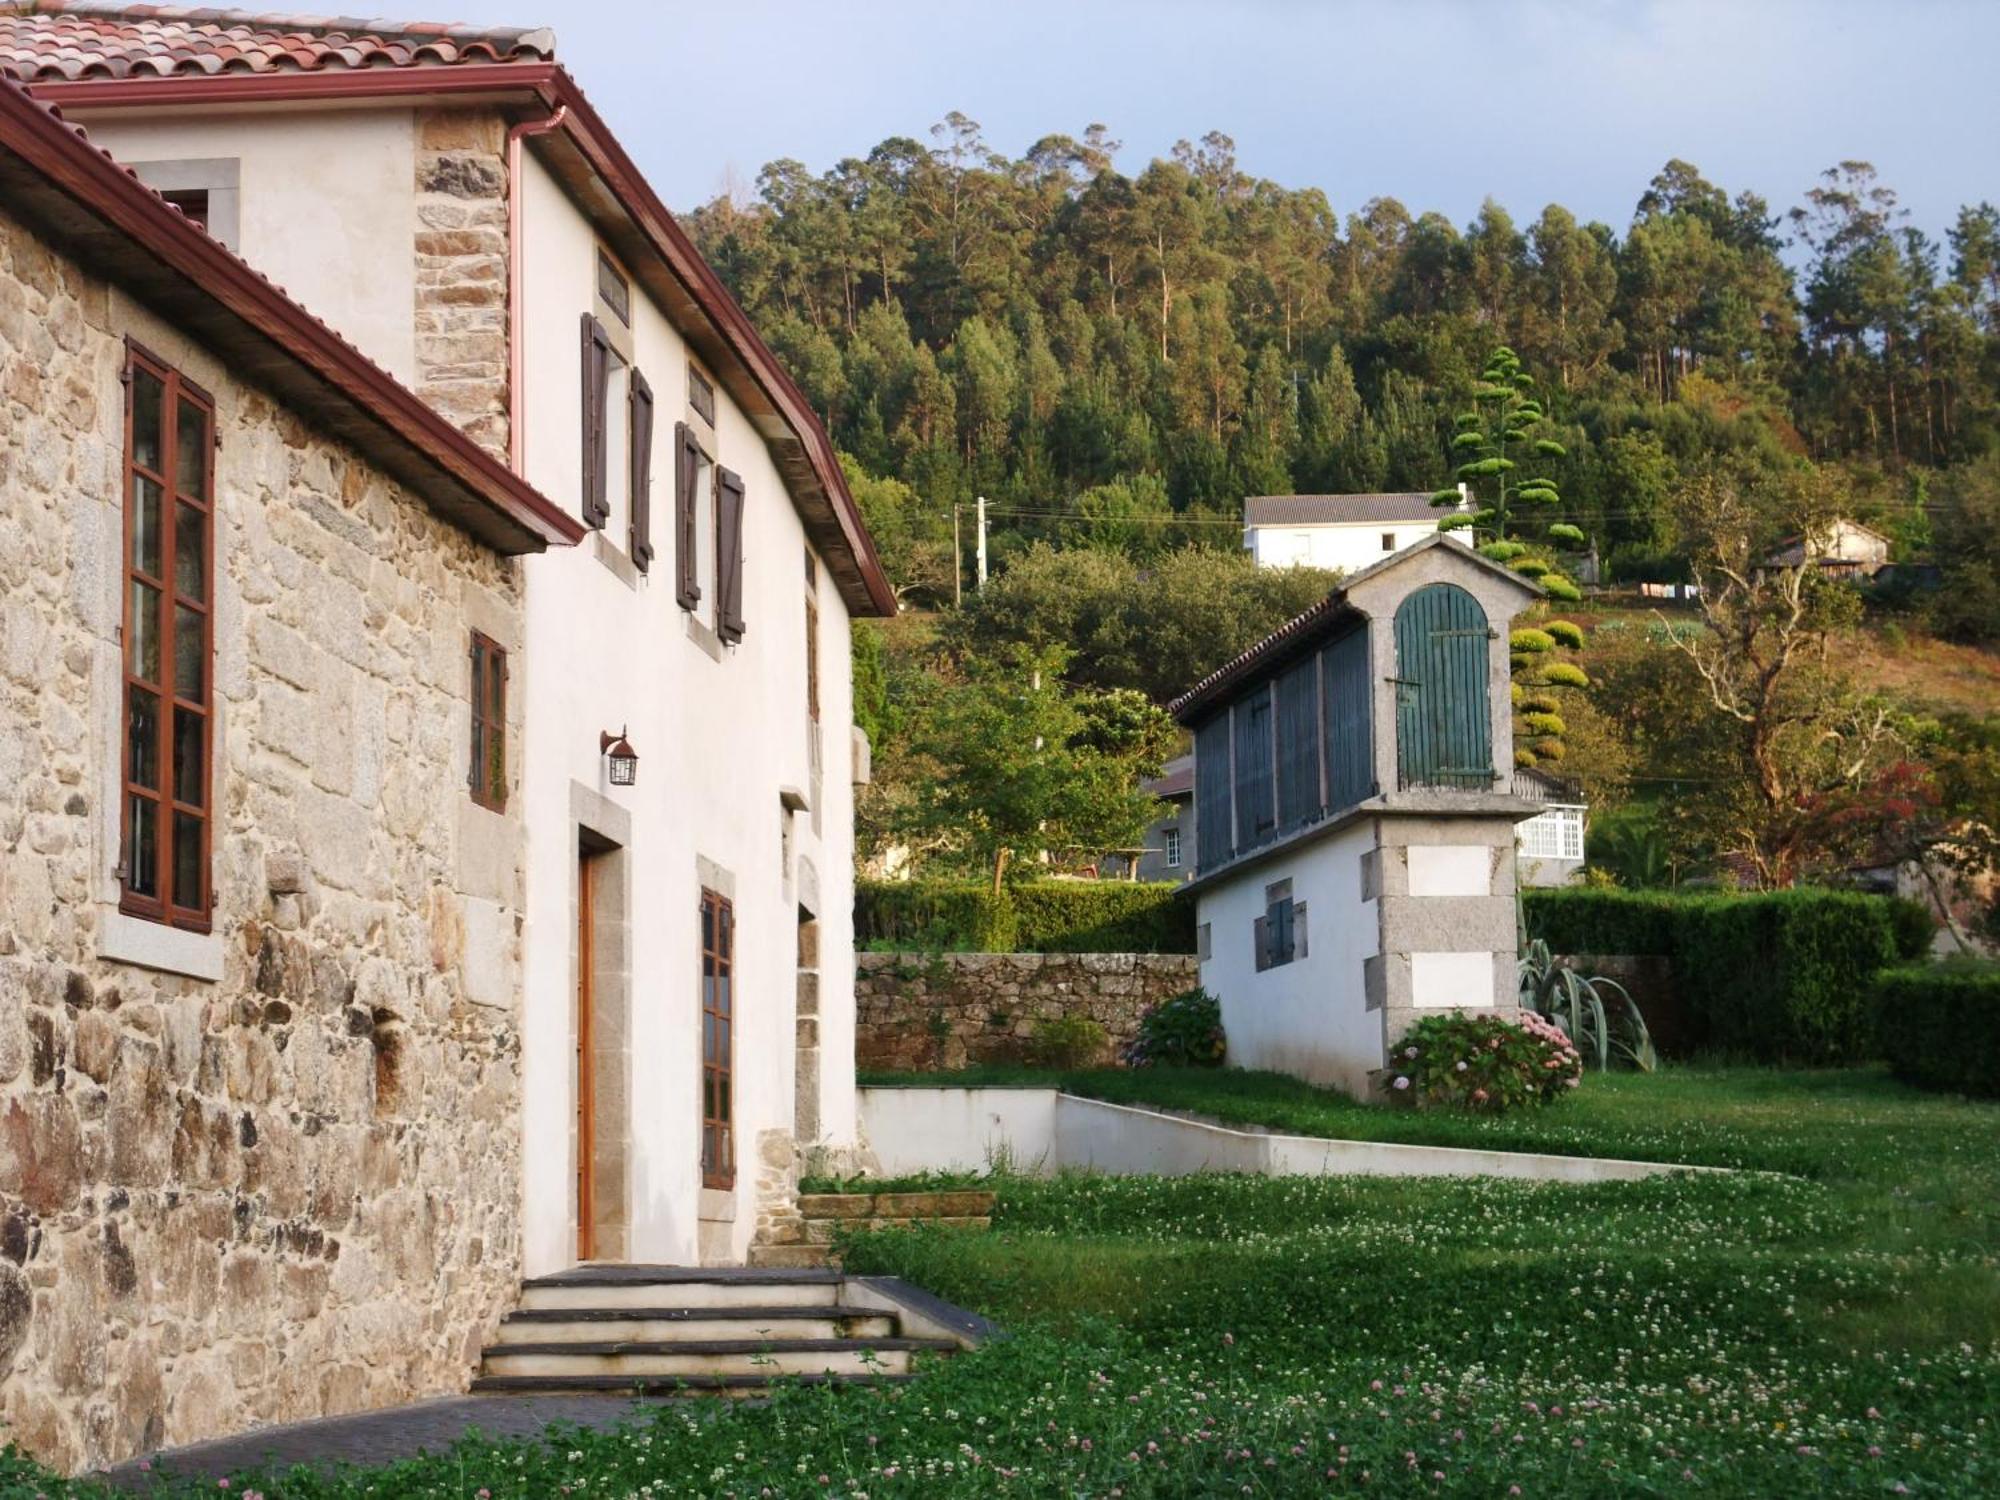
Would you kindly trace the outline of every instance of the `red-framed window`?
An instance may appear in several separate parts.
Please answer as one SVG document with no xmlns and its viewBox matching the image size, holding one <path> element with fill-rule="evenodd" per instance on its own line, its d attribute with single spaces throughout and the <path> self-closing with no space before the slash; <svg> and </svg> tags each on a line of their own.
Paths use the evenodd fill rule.
<svg viewBox="0 0 2000 1500">
<path fill-rule="evenodd" d="M 475 631 L 471 641 L 471 735 L 469 781 L 473 801 L 494 811 L 505 811 L 507 784 L 506 759 L 506 690 L 508 675 L 507 652 L 488 637 Z"/>
<path fill-rule="evenodd" d="M 121 911 L 203 933 L 211 925 L 210 857 L 213 732 L 212 639 L 214 405 L 207 393 L 146 351 L 129 343 L 125 373 L 123 691 L 121 750 Z"/>
<path fill-rule="evenodd" d="M 733 903 L 712 890 L 702 890 L 700 907 L 702 1026 L 702 1084 L 701 1169 L 703 1186 L 721 1189 L 733 1188 L 735 1179 L 735 1143 L 733 1127 Z"/>
</svg>

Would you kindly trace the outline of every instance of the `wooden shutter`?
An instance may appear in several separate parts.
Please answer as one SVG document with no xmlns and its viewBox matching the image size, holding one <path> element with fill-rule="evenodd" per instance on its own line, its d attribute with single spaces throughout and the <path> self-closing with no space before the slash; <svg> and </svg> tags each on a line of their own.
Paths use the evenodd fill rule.
<svg viewBox="0 0 2000 1500">
<path fill-rule="evenodd" d="M 654 552 L 650 536 L 650 487 L 654 402 L 650 385 L 635 367 L 631 372 L 629 401 L 630 465 L 630 555 L 635 566 L 642 572 L 648 571 Z"/>
<path fill-rule="evenodd" d="M 1368 663 L 1368 629 L 1364 624 L 1334 642 L 1325 650 L 1323 690 L 1329 808 L 1336 811 L 1353 805 L 1375 792 L 1372 758 L 1372 683 Z"/>
<path fill-rule="evenodd" d="M 675 510 L 677 599 L 682 608 L 692 610 L 698 606 L 700 598 L 696 549 L 696 497 L 694 493 L 699 465 L 699 455 L 695 437 L 687 423 L 676 423 L 676 463 Z"/>
<path fill-rule="evenodd" d="M 583 457 L 582 518 L 587 526 L 600 529 L 608 520 L 607 477 L 606 397 L 609 372 L 610 348 L 607 334 L 592 314 L 584 313 L 581 322 L 582 418 Z"/>
<path fill-rule="evenodd" d="M 1497 778 L 1492 767 L 1488 667 L 1490 629 L 1483 609 L 1471 595 L 1455 585 L 1436 583 L 1421 587 L 1402 602 L 1395 615 L 1398 679 L 1398 766 L 1400 785 L 1487 790 Z"/>
<path fill-rule="evenodd" d="M 728 469 L 721 469 L 718 474 L 717 577 L 717 634 L 726 642 L 739 642 L 744 634 L 743 597 L 743 538 L 744 486 L 741 477 Z"/>
</svg>

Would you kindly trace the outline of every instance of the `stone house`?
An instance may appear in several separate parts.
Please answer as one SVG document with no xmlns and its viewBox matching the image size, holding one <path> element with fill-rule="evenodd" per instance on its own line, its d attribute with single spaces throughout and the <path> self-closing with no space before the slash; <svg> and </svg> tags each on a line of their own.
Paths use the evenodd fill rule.
<svg viewBox="0 0 2000 1500">
<path fill-rule="evenodd" d="M 1310 566 L 1352 573 L 1371 566 L 1392 553 L 1437 533 L 1439 522 L 1454 510 L 1433 505 L 1431 492 L 1252 496 L 1244 501 L 1244 545 L 1260 567 Z M 1457 510 L 1469 510 L 1470 500 L 1462 500 Z"/>
<path fill-rule="evenodd" d="M 576 543 L 584 528 L 13 85 L 0 82 L 0 611 L 0 1435 L 66 1467 L 124 1457 L 144 1447 L 461 1384 L 468 1352 L 514 1293 L 519 1261 L 521 808 L 471 806 L 467 782 L 483 727 L 501 783 L 518 785 L 521 699 L 478 703 L 467 655 L 478 638 L 518 652 L 525 620 L 517 555 Z"/>
<path fill-rule="evenodd" d="M 1169 707 L 1195 737 L 1197 945 L 1203 986 L 1220 999 L 1232 1066 L 1278 1070 L 1365 1097 L 1389 1047 L 1425 1009 L 1516 1009 L 1515 825 L 1541 809 L 1513 786 L 1507 623 L 1541 592 L 1535 584 L 1437 533 L 1350 577 L 1321 602 L 1192 688 Z"/>
<path fill-rule="evenodd" d="M 830 444 L 807 404 L 555 56 L 552 34 L 119 5 L 0 2 L 0 71 L 89 131 L 92 142 L 181 212 L 175 236 L 236 253 L 379 367 L 380 388 L 436 464 L 467 464 L 566 547 L 486 565 L 494 608 L 448 628 L 422 612 L 453 575 L 442 556 L 398 580 L 329 542 L 317 572 L 287 562 L 270 587 L 288 636 L 218 600 L 218 685 L 243 642 L 272 654 L 271 733 L 332 760 L 310 792 L 316 845 L 290 861 L 296 816 L 276 802 L 277 752 L 248 743 L 244 791 L 216 796 L 234 820 L 216 852 L 218 888 L 267 901 L 249 974 L 257 999 L 235 1000 L 239 928 L 223 923 L 221 956 L 172 990 L 206 1024 L 250 1025 L 251 1005 L 343 992 L 342 970 L 295 949 L 277 918 L 334 922 L 355 945 L 342 1057 L 365 1046 L 423 1068 L 490 1031 L 489 1061 L 420 1090 L 387 1063 L 401 1148 L 425 1164 L 421 1183 L 396 1176 L 379 1152 L 347 1151 L 353 1219 L 427 1203 L 452 1226 L 373 1251 L 314 1219 L 335 1285 L 351 1274 L 368 1304 L 317 1316 L 318 1283 L 267 1272 L 312 1340 L 289 1344 L 251 1323 L 254 1357 L 224 1385 L 172 1374 L 159 1401 L 106 1386 L 102 1359 L 54 1352 L 67 1428 L 19 1428 L 38 1453 L 98 1459 L 239 1426 L 463 1388 L 479 1338 L 516 1280 L 596 1260 L 740 1265 L 793 1219 L 798 1153 L 853 1153 L 852 790 L 867 748 L 852 729 L 848 620 L 896 607 Z M 468 691 L 453 732 L 417 721 L 404 696 L 315 676 L 320 649 L 367 659 L 420 632 L 427 666 Z M 289 1125 L 237 1124 L 263 1143 L 259 1181 L 309 1182 L 318 1106 L 293 1103 L 291 1069 L 318 1055 L 294 1042 L 251 1080 Z M 4 844 L 16 904 L 36 905 L 55 866 L 27 833 Z M 393 472 L 464 532 L 491 509 L 424 471 Z M 189 376 L 222 403 L 231 373 L 262 391 L 270 357 L 237 371 L 218 355 Z M 422 1134 L 474 1128 L 485 1144 L 478 1162 L 423 1147 Z M 466 1013 L 432 972 L 448 959 L 494 1008 Z M 369 842 L 375 819 L 421 842 L 405 853 Z M 173 1343 L 223 1359 L 221 1334 L 192 1329 Z M 416 985 L 421 1005 L 369 999 L 383 985 Z M 345 478 L 332 490 L 349 509 L 375 489 Z M 278 405 L 267 420 L 288 434 L 311 418 Z M 51 897 L 57 925 L 83 923 L 68 900 Z M 392 1256 L 400 1279 L 363 1280 Z M 345 789 L 360 813 L 322 802 Z"/>
<path fill-rule="evenodd" d="M 1867 526 L 1844 517 L 1833 519 L 1817 532 L 1788 538 L 1764 560 L 1765 569 L 1795 568 L 1810 564 L 1826 575 L 1847 578 L 1870 578 L 1887 566 L 1892 545 L 1889 538 Z"/>
</svg>

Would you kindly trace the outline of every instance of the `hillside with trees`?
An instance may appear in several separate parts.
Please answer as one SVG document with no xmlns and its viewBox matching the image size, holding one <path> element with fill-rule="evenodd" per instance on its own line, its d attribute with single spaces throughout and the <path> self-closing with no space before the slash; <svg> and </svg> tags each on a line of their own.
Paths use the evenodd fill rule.
<svg viewBox="0 0 2000 1500">
<path fill-rule="evenodd" d="M 1915 539 L 1939 496 L 1918 476 L 1988 451 L 2000 436 L 2000 213 L 1988 202 L 1964 206 L 1941 244 L 1913 226 L 1866 162 L 1839 163 L 1782 209 L 1753 190 L 1728 191 L 1677 160 L 1637 190 L 1629 224 L 1584 223 L 1555 203 L 1524 226 L 1492 200 L 1469 226 L 1382 197 L 1341 213 L 1321 188 L 1287 188 L 1244 172 L 1227 137 L 1214 132 L 1126 176 L 1106 128 L 1044 138 L 1016 161 L 988 148 L 976 123 L 954 114 L 925 142 L 897 137 L 818 176 L 789 159 L 762 169 L 755 203 L 718 198 L 690 216 L 689 227 L 864 473 L 905 484 L 912 512 L 893 527 L 900 582 L 920 596 L 949 586 L 949 506 L 988 496 L 1001 555 L 1028 540 L 1109 531 L 1155 548 L 1232 539 L 1244 494 L 1434 488 L 1450 477 L 1452 421 L 1493 345 L 1508 344 L 1539 377 L 1563 460 L 1552 475 L 1570 521 L 1629 573 L 1671 567 L 1666 498 L 1684 472 L 1722 453 L 1776 467 L 1797 456 L 1850 467 L 1865 511 Z"/>
</svg>

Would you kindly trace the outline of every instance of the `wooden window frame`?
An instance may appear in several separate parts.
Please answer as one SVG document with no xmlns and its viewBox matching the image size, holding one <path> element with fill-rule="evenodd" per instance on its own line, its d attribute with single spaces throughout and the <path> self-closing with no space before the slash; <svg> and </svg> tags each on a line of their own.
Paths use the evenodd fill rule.
<svg viewBox="0 0 2000 1500">
<path fill-rule="evenodd" d="M 1395 532 L 1382 532 L 1380 536 L 1382 552 L 1387 553 L 1395 551 Z"/>
<path fill-rule="evenodd" d="M 701 890 L 699 915 L 701 1028 L 700 1162 L 702 1187 L 728 1191 L 735 1186 L 734 1078 L 735 1002 L 733 901 L 706 886 Z"/>
<path fill-rule="evenodd" d="M 691 424 L 683 421 L 676 424 L 675 484 L 676 579 L 677 602 L 682 609 L 692 612 L 698 610 L 702 596 L 698 570 L 698 528 L 695 508 L 700 499 L 695 492 L 702 459 L 708 458 L 712 483 L 714 471 L 713 459 L 705 453 Z"/>
<path fill-rule="evenodd" d="M 201 934 L 212 931 L 215 715 L 214 710 L 214 639 L 216 404 L 211 395 L 164 360 L 128 338 L 122 379 L 125 390 L 121 476 L 121 698 L 118 742 L 120 794 L 119 910 L 126 915 Z M 159 574 L 141 571 L 133 549 L 135 498 L 141 476 L 161 487 Z M 135 452 L 137 375 L 142 371 L 161 383 L 159 470 L 139 466 Z M 134 596 L 140 584 L 157 592 L 156 632 L 159 645 L 159 680 L 150 682 L 133 671 Z M 199 600 L 183 594 L 179 586 L 179 516 L 182 505 L 203 516 L 204 540 Z M 196 777 L 202 801 L 190 804 L 177 796 L 176 722 L 182 713 L 199 716 L 201 740 Z M 133 707 L 140 692 L 157 700 L 154 753 L 157 787 L 133 779 Z M 189 496 L 179 486 L 180 415 L 183 405 L 201 413 L 202 494 Z M 200 618 L 201 689 L 192 698 L 179 692 L 179 614 L 185 608 Z M 153 895 L 133 891 L 129 882 L 136 832 L 135 803 L 148 802 L 154 837 Z M 198 893 L 193 904 L 178 901 L 176 818 L 192 818 L 198 823 Z"/>
<path fill-rule="evenodd" d="M 609 311 L 628 329 L 631 325 L 631 297 L 630 280 L 608 252 L 600 246 L 597 250 L 596 294 L 599 303 Z"/>
<path fill-rule="evenodd" d="M 506 698 L 509 670 L 507 650 L 476 629 L 471 636 L 471 723 L 468 783 L 473 802 L 494 812 L 505 812 L 507 797 L 507 763 Z M 498 708 L 492 703 L 491 690 L 497 686 Z"/>
<path fill-rule="evenodd" d="M 704 371 L 690 361 L 687 368 L 688 405 L 713 430 L 716 420 L 714 384 Z"/>
</svg>

